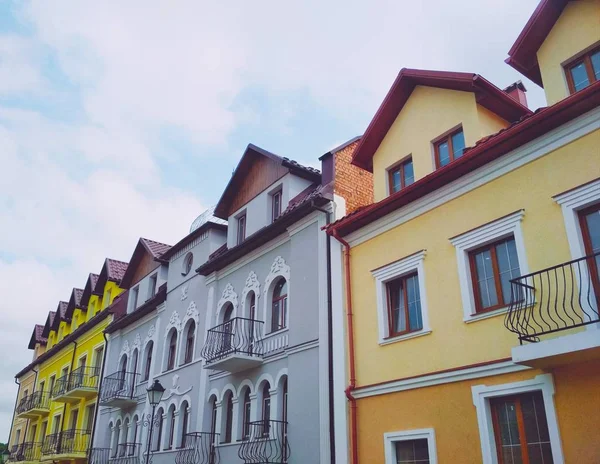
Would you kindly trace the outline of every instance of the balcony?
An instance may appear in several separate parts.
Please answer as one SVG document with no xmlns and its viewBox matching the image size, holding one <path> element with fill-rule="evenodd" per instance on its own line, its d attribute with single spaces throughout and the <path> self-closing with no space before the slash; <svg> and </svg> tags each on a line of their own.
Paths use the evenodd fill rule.
<svg viewBox="0 0 600 464">
<path fill-rule="evenodd" d="M 175 464 L 220 464 L 219 450 L 215 445 L 218 441 L 218 434 L 210 433 L 195 432 L 186 434 L 185 439 L 185 445 L 179 449 L 175 458 Z"/>
<path fill-rule="evenodd" d="M 93 448 L 89 450 L 88 459 L 88 464 L 109 464 L 110 457 L 111 453 L 111 448 Z"/>
<path fill-rule="evenodd" d="M 261 420 L 248 423 L 250 430 L 249 438 L 241 443 L 238 453 L 239 458 L 243 460 L 245 464 L 287 464 L 291 454 L 291 451 L 287 437 L 288 423 L 284 421 L 270 420 Z"/>
<path fill-rule="evenodd" d="M 533 367 L 544 368 L 557 366 L 575 362 L 583 362 L 594 359 L 600 359 L 600 317 L 598 309 L 600 305 L 600 277 L 598 271 L 600 264 L 600 252 L 592 255 L 558 265 L 511 280 L 512 301 L 505 319 L 506 328 L 517 335 L 521 345 L 512 349 L 513 362 Z"/>
<path fill-rule="evenodd" d="M 140 378 L 139 374 L 131 372 L 125 372 L 121 371 L 110 375 L 104 378 L 100 391 L 100 405 L 121 408 L 128 408 L 136 405 L 140 395 L 137 385 Z"/>
<path fill-rule="evenodd" d="M 41 443 L 35 442 L 26 442 L 14 446 L 11 451 L 8 462 L 18 462 L 23 463 L 34 462 L 39 461 L 41 454 Z"/>
<path fill-rule="evenodd" d="M 237 317 L 230 320 L 209 330 L 207 336 L 205 344 L 202 349 L 201 354 L 205 361 L 204 368 L 226 371 L 233 373 L 253 368 L 263 363 L 263 342 L 262 338 L 263 328 L 263 322 L 251 319 Z"/>
<path fill-rule="evenodd" d="M 49 411 L 49 392 L 37 391 L 21 399 L 16 410 L 17 417 L 25 419 L 35 419 L 39 417 L 48 415 Z"/>
<path fill-rule="evenodd" d="M 139 464 L 141 455 L 140 448 L 141 450 L 141 443 L 122 443 L 117 446 L 116 455 L 110 458 L 109 463 L 112 464 Z"/>
<path fill-rule="evenodd" d="M 44 440 L 41 450 L 41 461 L 54 460 L 85 459 L 88 453 L 89 445 L 91 442 L 91 433 L 87 430 L 70 429 L 65 431 L 47 435 Z"/>
<path fill-rule="evenodd" d="M 78 402 L 82 399 L 90 399 L 97 395 L 99 380 L 99 368 L 83 366 L 74 370 L 69 374 L 63 376 L 57 380 L 51 393 L 52 399 L 57 402 L 70 403 Z"/>
</svg>

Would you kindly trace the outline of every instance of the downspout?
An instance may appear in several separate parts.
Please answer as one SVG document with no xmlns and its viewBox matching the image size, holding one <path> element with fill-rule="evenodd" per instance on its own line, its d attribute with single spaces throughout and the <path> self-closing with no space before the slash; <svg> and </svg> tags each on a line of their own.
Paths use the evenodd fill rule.
<svg viewBox="0 0 600 464">
<path fill-rule="evenodd" d="M 107 354 L 107 347 L 108 341 L 106 332 L 103 331 L 103 337 L 105 341 L 105 347 L 104 345 L 102 364 L 100 374 L 100 379 L 98 387 L 98 395 L 94 415 L 91 434 L 92 440 L 91 446 L 89 448 L 90 452 L 93 447 L 94 443 L 93 442 L 95 435 L 96 424 L 100 406 L 100 395 L 102 384 L 105 365 L 105 361 Z"/>
<path fill-rule="evenodd" d="M 350 245 L 344 239 L 340 237 L 336 229 L 333 229 L 332 235 L 344 246 L 344 262 L 345 272 L 346 294 L 347 319 L 348 333 L 349 366 L 350 382 L 345 391 L 346 396 L 350 404 L 351 459 L 351 464 L 358 464 L 357 422 L 357 407 L 356 398 L 351 394 L 356 387 L 355 356 L 354 340 L 353 319 L 351 283 L 350 256 Z"/>
<path fill-rule="evenodd" d="M 14 421 L 20 393 L 21 385 L 18 378 L 16 376 L 15 378 L 15 383 L 18 387 L 18 389 L 15 401 L 15 405 L 11 422 L 11 428 L 9 434 L 8 441 L 8 445 L 10 445 L 10 440 L 11 438 L 14 425 Z"/>
<path fill-rule="evenodd" d="M 334 403 L 334 390 L 333 367 L 333 332 L 332 321 L 333 317 L 332 302 L 331 256 L 331 237 L 326 233 L 326 244 L 327 294 L 328 346 L 328 363 L 329 389 L 328 393 L 329 397 L 329 436 L 331 452 L 330 453 L 331 464 L 336 464 L 335 443 L 335 426 Z M 315 206 L 314 200 L 311 205 L 317 210 L 323 212 L 326 216 L 326 225 L 329 226 L 331 219 L 331 213 L 323 208 Z"/>
</svg>

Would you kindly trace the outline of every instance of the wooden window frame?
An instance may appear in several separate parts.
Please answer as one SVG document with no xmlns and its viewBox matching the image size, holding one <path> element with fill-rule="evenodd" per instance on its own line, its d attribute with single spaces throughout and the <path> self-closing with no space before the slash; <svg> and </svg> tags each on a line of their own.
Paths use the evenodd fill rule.
<svg viewBox="0 0 600 464">
<path fill-rule="evenodd" d="M 591 213 L 600 212 L 600 202 L 577 211 L 579 223 L 581 230 L 581 234 L 584 247 L 585 256 L 589 256 L 593 254 L 591 240 L 591 235 L 586 221 L 585 220 L 585 216 Z M 597 266 L 594 257 L 586 260 L 589 269 L 592 285 L 596 295 L 597 304 L 600 306 L 600 270 Z"/>
<path fill-rule="evenodd" d="M 591 55 L 600 52 L 600 46 L 596 46 L 568 61 L 563 67 L 565 71 L 568 87 L 570 94 L 576 93 L 575 87 L 571 71 L 575 67 L 582 63 L 583 63 L 588 77 L 589 85 L 591 85 L 599 79 L 596 79 L 591 60 Z"/>
<path fill-rule="evenodd" d="M 410 155 L 397 163 L 388 168 L 388 187 L 389 195 L 396 193 L 407 187 L 405 181 L 405 166 L 410 163 L 413 164 L 412 156 Z M 393 188 L 394 184 L 393 179 L 394 173 L 399 171 L 400 175 L 400 188 L 397 190 L 395 192 Z M 413 184 L 414 182 L 414 164 L 413 166 Z"/>
<path fill-rule="evenodd" d="M 271 194 L 271 222 L 273 222 L 281 216 L 282 210 L 282 189 L 280 188 Z M 278 211 L 276 211 L 275 206 L 275 200 L 277 196 L 279 198 L 279 202 Z"/>
<path fill-rule="evenodd" d="M 271 332 L 276 332 L 287 328 L 287 316 L 288 292 L 276 298 L 273 296 L 272 300 L 271 311 Z M 279 324 L 280 321 L 277 321 L 277 326 L 278 327 L 274 328 L 274 309 L 276 304 L 279 305 L 279 318 L 282 322 L 282 324 Z M 281 279 L 285 280 L 285 284 L 287 287 L 288 283 L 286 279 L 281 276 Z M 274 291 L 279 283 L 279 279 L 274 287 Z"/>
<path fill-rule="evenodd" d="M 148 342 L 149 347 L 147 346 L 147 350 L 145 358 L 145 362 L 146 364 L 144 370 L 144 381 L 148 380 L 150 376 L 151 365 L 153 354 L 153 342 L 152 340 Z"/>
<path fill-rule="evenodd" d="M 243 213 L 237 216 L 236 221 L 237 219 L 236 240 L 236 244 L 239 245 L 245 241 L 246 239 L 247 219 L 247 215 L 245 211 Z"/>
<path fill-rule="evenodd" d="M 516 242 L 514 234 L 506 237 L 490 242 L 485 245 L 478 247 L 468 251 L 468 255 L 471 278 L 471 284 L 473 291 L 476 314 L 481 314 L 507 307 L 511 302 L 504 302 L 504 297 L 502 291 L 498 261 L 496 251 L 496 246 L 511 240 Z M 485 308 L 482 307 L 482 302 L 479 287 L 477 281 L 477 272 L 475 259 L 475 255 L 489 249 L 492 260 L 492 271 L 494 275 L 494 281 L 498 302 L 496 305 Z M 519 261 L 519 270 L 522 264 Z"/>
<path fill-rule="evenodd" d="M 188 328 L 186 336 L 186 341 L 184 357 L 184 364 L 188 364 L 192 362 L 194 349 L 196 325 L 193 321 Z M 192 325 L 193 323 L 193 332 L 192 329 Z"/>
<path fill-rule="evenodd" d="M 391 297 L 391 286 L 397 282 L 406 282 L 409 278 L 416 277 L 418 286 L 418 270 L 395 278 L 385 283 L 386 287 L 386 301 L 388 316 L 388 338 L 391 338 L 415 332 L 420 332 L 424 328 L 410 329 L 410 320 L 408 308 L 408 297 L 406 285 L 403 286 L 403 298 L 405 307 L 406 317 L 405 321 L 407 329 L 403 331 L 397 332 L 393 329 L 394 323 Z"/>
<path fill-rule="evenodd" d="M 178 332 L 174 331 L 169 338 L 169 345 L 167 363 L 167 372 L 175 368 L 175 364 L 177 340 L 177 333 Z"/>
<path fill-rule="evenodd" d="M 463 133 L 463 139 L 464 137 L 464 130 L 461 124 L 461 126 L 451 130 L 433 141 L 435 158 L 435 162 L 436 170 L 449 165 L 456 159 L 454 156 L 454 151 L 452 143 L 452 137 L 457 134 L 461 132 Z M 449 158 L 449 163 L 445 166 L 441 166 L 440 162 L 439 151 L 439 147 L 444 142 L 448 142 Z M 463 150 L 463 155 L 466 148 L 466 139 L 465 141 L 465 147 Z"/>
</svg>

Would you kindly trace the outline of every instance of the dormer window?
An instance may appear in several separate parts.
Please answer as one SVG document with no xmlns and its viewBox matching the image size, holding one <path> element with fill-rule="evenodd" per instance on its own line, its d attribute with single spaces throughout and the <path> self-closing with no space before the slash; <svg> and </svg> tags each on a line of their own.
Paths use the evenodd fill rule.
<svg viewBox="0 0 600 464">
<path fill-rule="evenodd" d="M 567 80 L 569 88 L 571 94 L 583 89 L 600 79 L 600 48 L 597 48 L 579 57 L 567 65 L 566 68 Z"/>
<path fill-rule="evenodd" d="M 243 214 L 237 217 L 237 243 L 238 245 L 242 243 L 245 239 L 246 237 L 246 213 L 244 212 Z"/>
<path fill-rule="evenodd" d="M 281 215 L 282 201 L 282 191 L 278 190 L 271 195 L 271 211 L 272 213 L 271 222 L 274 222 Z"/>
<path fill-rule="evenodd" d="M 136 287 L 131 290 L 130 303 L 130 312 L 134 311 L 136 309 L 138 300 L 139 292 L 139 287 Z"/>
<path fill-rule="evenodd" d="M 414 174 L 412 157 L 409 157 L 394 166 L 388 170 L 389 192 L 391 194 L 395 193 L 408 186 L 414 183 Z"/>
<path fill-rule="evenodd" d="M 150 299 L 154 297 L 156 292 L 157 278 L 157 274 L 153 274 L 149 279 L 148 295 L 148 299 Z"/>
<path fill-rule="evenodd" d="M 447 165 L 456 159 L 460 158 L 463 154 L 465 146 L 465 141 L 462 127 L 444 136 L 434 142 L 436 168 L 438 169 Z"/>
</svg>

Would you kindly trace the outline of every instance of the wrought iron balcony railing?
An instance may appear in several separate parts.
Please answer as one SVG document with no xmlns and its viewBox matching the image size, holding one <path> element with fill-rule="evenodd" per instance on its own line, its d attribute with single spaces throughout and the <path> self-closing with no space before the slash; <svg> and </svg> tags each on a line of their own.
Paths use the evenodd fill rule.
<svg viewBox="0 0 600 464">
<path fill-rule="evenodd" d="M 61 397 L 67 395 L 71 392 L 79 390 L 93 391 L 97 390 L 99 382 L 99 367 L 91 367 L 83 366 L 74 370 L 70 373 L 61 377 L 57 380 L 51 393 L 52 398 Z"/>
<path fill-rule="evenodd" d="M 111 448 L 91 448 L 88 453 L 88 464 L 109 464 L 109 461 L 111 453 Z"/>
<path fill-rule="evenodd" d="M 175 459 L 175 464 L 220 464 L 219 449 L 215 446 L 218 441 L 219 434 L 213 433 L 193 432 L 185 435 L 185 442 L 183 447 L 178 450 Z"/>
<path fill-rule="evenodd" d="M 71 429 L 66 431 L 51 434 L 46 436 L 42 445 L 41 454 L 45 456 L 50 455 L 87 455 L 91 438 L 91 433 L 87 430 Z"/>
<path fill-rule="evenodd" d="M 30 394 L 22 398 L 17 407 L 16 411 L 18 415 L 26 413 L 33 410 L 38 410 L 40 411 L 49 410 L 49 392 L 42 391 L 38 391 Z"/>
<path fill-rule="evenodd" d="M 108 404 L 122 402 L 130 402 L 137 401 L 139 394 L 137 386 L 140 376 L 138 373 L 121 371 L 110 375 L 104 378 L 100 391 L 100 402 L 103 404 Z"/>
<path fill-rule="evenodd" d="M 511 280 L 512 301 L 505 319 L 505 325 L 507 329 L 517 334 L 520 342 L 539 342 L 542 336 L 599 322 L 600 290 L 600 252 L 592 255 L 561 264 Z"/>
<path fill-rule="evenodd" d="M 41 456 L 41 443 L 35 442 L 26 442 L 14 446 L 11 450 L 9 458 L 9 462 L 14 462 L 35 461 L 39 460 Z"/>
<path fill-rule="evenodd" d="M 117 446 L 116 454 L 110 460 L 110 464 L 139 464 L 140 460 L 140 455 L 141 443 L 122 443 Z"/>
<path fill-rule="evenodd" d="M 252 357 L 261 357 L 263 354 L 263 344 L 262 337 L 264 322 L 246 318 L 236 317 L 209 330 L 207 336 L 206 341 L 202 349 L 201 353 L 207 364 L 213 363 L 232 355 L 242 355 Z"/>
<path fill-rule="evenodd" d="M 287 464 L 291 454 L 287 433 L 288 423 L 284 421 L 270 420 L 261 420 L 249 423 L 249 438 L 242 442 L 238 451 L 239 458 L 243 460 L 245 464 Z"/>
</svg>

